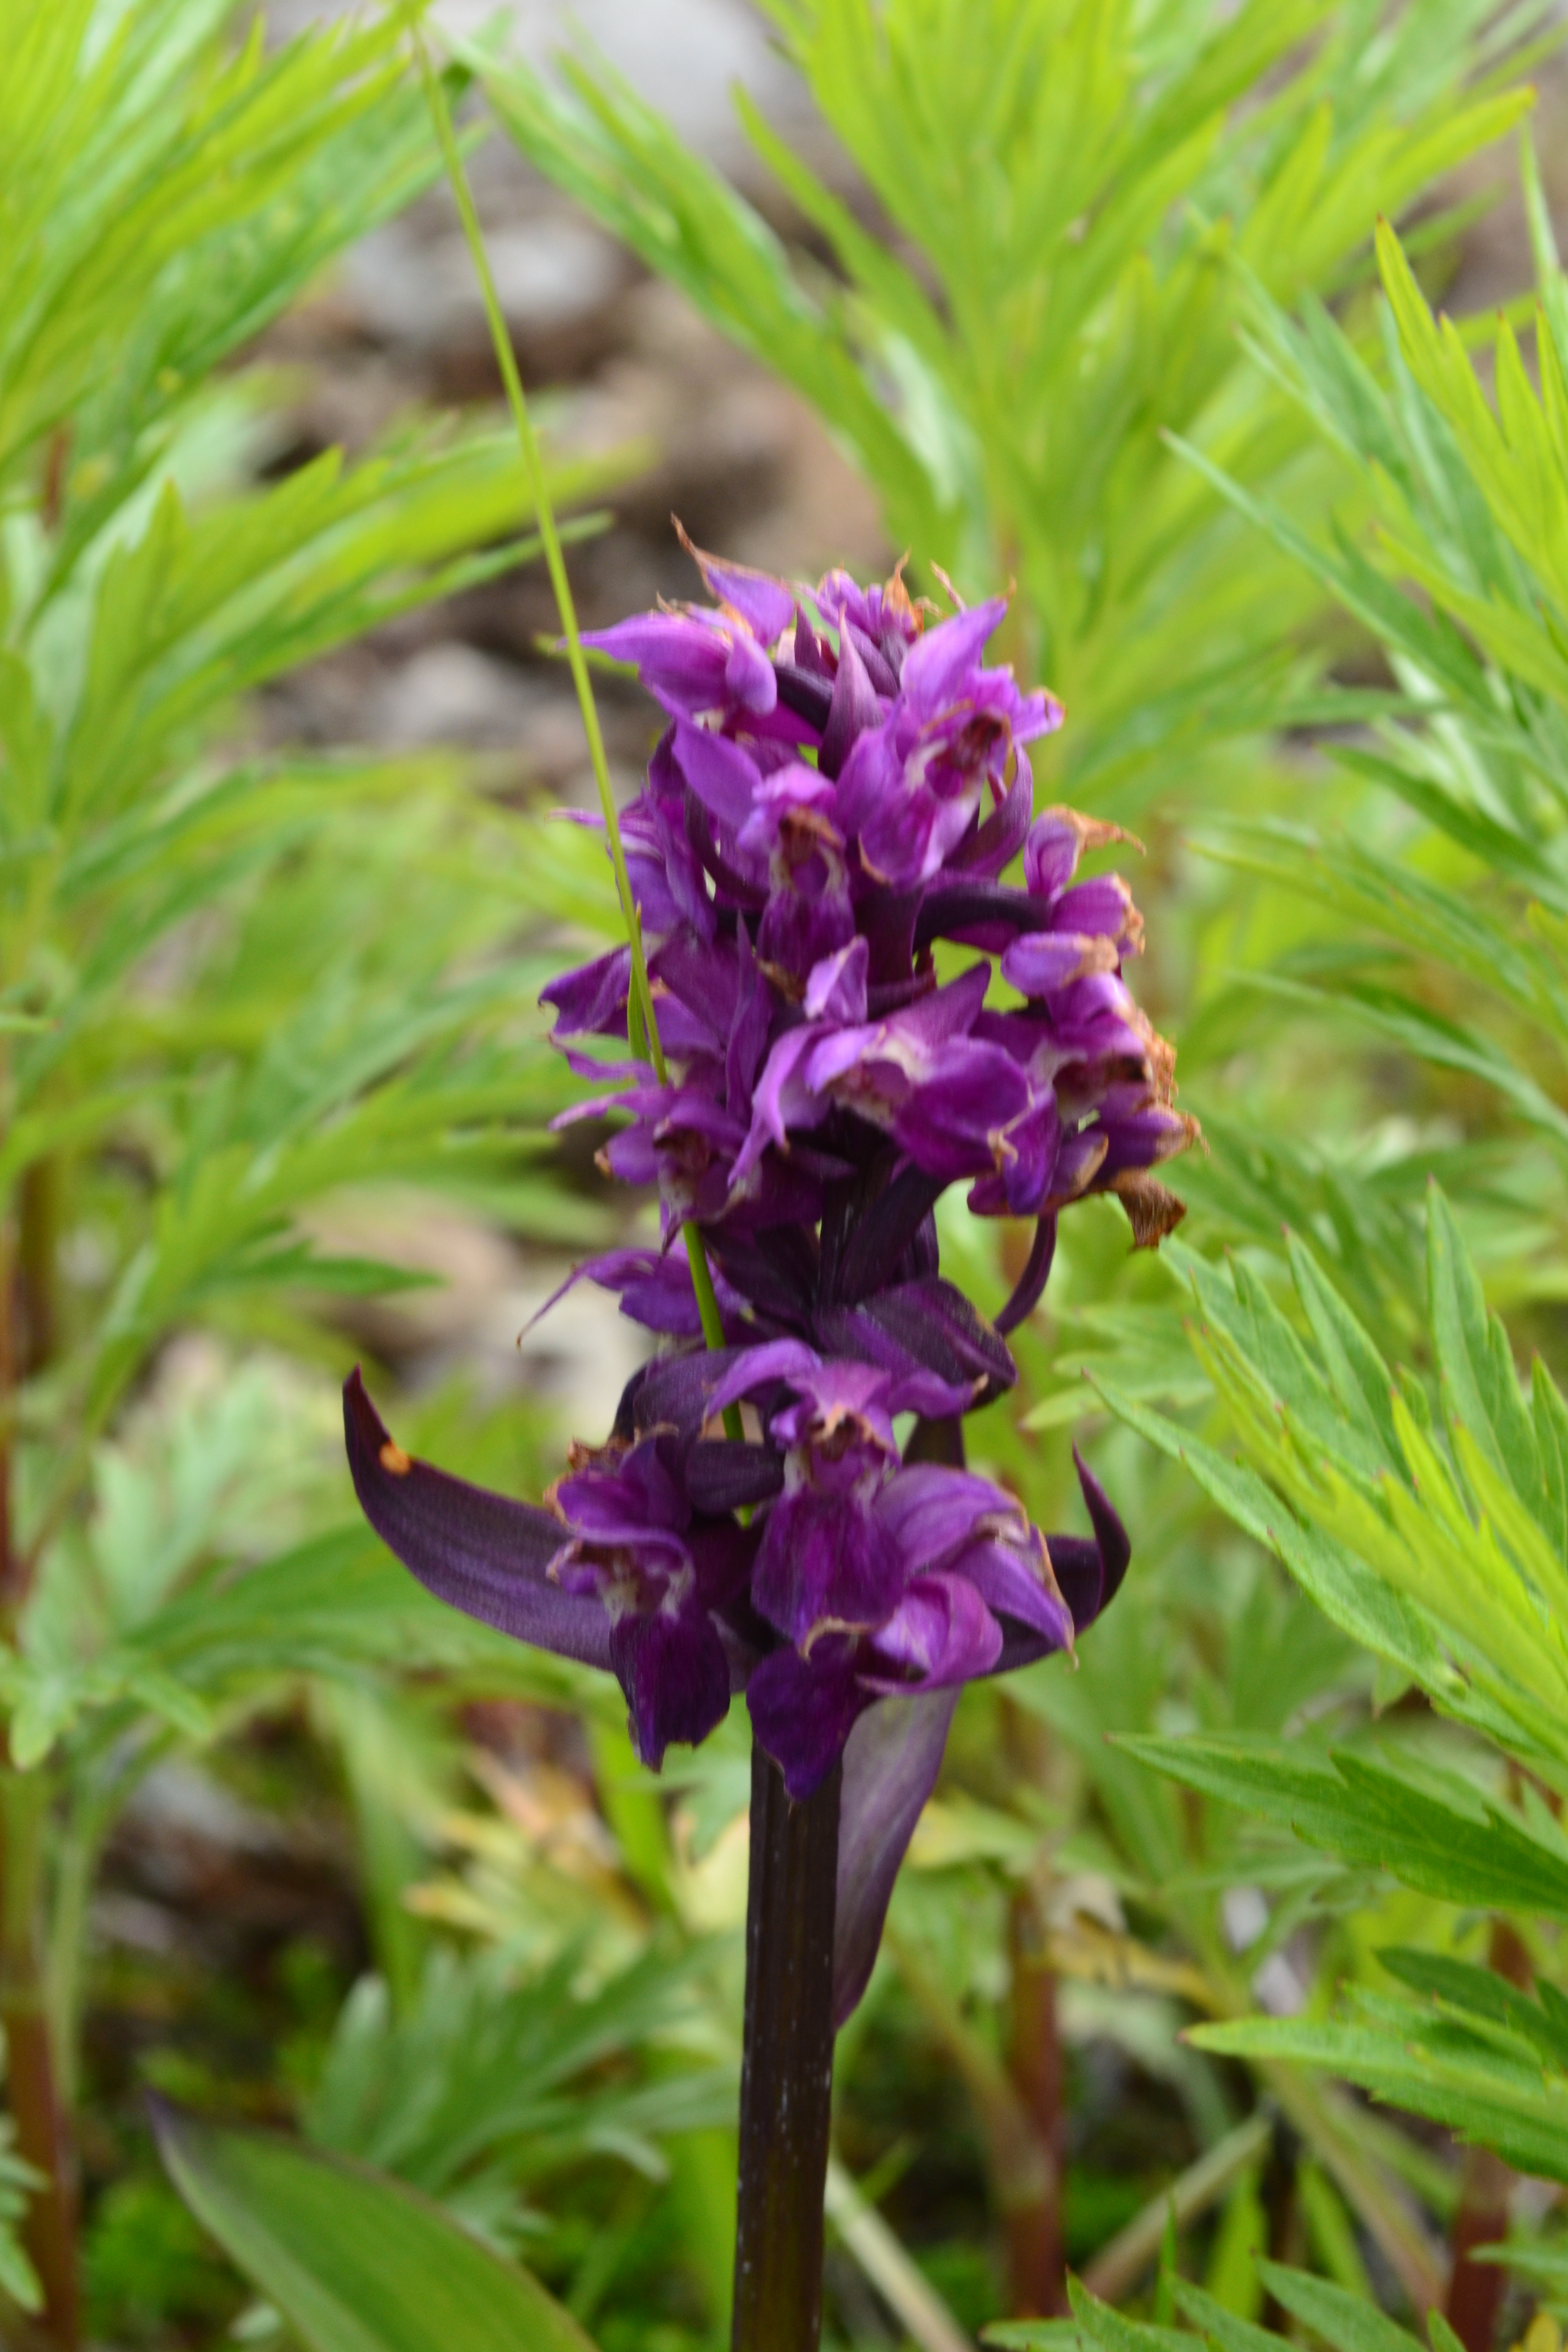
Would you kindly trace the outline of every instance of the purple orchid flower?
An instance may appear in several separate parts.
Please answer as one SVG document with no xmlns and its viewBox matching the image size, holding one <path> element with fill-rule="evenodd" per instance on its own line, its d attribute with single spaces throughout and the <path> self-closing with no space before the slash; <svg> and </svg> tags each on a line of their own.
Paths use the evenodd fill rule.
<svg viewBox="0 0 1568 2352">
<path fill-rule="evenodd" d="M 1042 1536 L 1007 1491 L 963 1466 L 963 1416 L 1016 1381 L 1006 1339 L 1044 1294 L 1061 1213 L 1095 1192 L 1121 1200 L 1138 1247 L 1157 1243 L 1183 1210 L 1153 1171 L 1194 1139 L 1196 1123 L 1174 1107 L 1174 1055 L 1134 1001 L 1123 970 L 1142 950 L 1142 921 L 1120 876 L 1079 873 L 1083 857 L 1130 836 L 1061 807 L 1034 816 L 1026 745 L 1062 723 L 1061 706 L 983 658 L 1005 608 L 999 600 L 940 619 L 895 577 L 869 589 L 836 572 L 808 590 L 691 550 L 712 603 L 637 616 L 586 641 L 632 664 L 669 719 L 621 828 L 668 1076 L 626 1055 L 631 955 L 616 949 L 550 983 L 555 1044 L 595 1091 L 564 1117 L 617 1119 L 599 1163 L 616 1179 L 658 1191 L 661 1246 L 610 1251 L 574 1272 L 606 1286 L 662 1346 L 627 1389 L 604 1448 L 577 1449 L 542 1510 L 469 1487 L 400 1451 L 353 1376 L 344 1394 L 350 1465 L 370 1523 L 432 1592 L 506 1633 L 617 1675 L 638 1756 L 656 1768 L 669 1743 L 703 1739 L 743 1690 L 757 1741 L 802 1802 L 842 1764 L 834 2016 L 841 2022 L 867 1984 L 898 1865 L 936 1775 L 963 1685 L 1071 1647 L 1119 1588 L 1130 1547 L 1111 1505 L 1079 1462 L 1090 1536 Z M 1033 1218 L 1036 1234 L 1014 1294 L 993 1323 L 941 1274 L 934 1206 L 954 1182 L 974 1214 Z M 680 1233 L 690 1223 L 704 1239 L 726 1345 L 708 1352 Z M 940 1458 L 905 1459 L 897 1427 L 905 1414 L 941 1436 Z M 721 1436 L 720 1416 L 743 1404 L 748 1433 Z"/>
<path fill-rule="evenodd" d="M 905 889 L 931 881 L 974 829 L 986 788 L 998 804 L 1004 800 L 1008 761 L 1023 759 L 1022 746 L 1062 723 L 1061 708 L 1046 693 L 1020 695 L 1009 670 L 983 668 L 979 654 L 1006 610 L 1000 598 L 941 622 L 911 648 L 902 665 L 898 699 L 884 719 L 858 733 L 838 776 L 839 801 L 846 826 L 858 838 L 862 864 L 870 878 L 891 889 Z"/>
<path fill-rule="evenodd" d="M 1075 1623 L 1052 1572 L 1047 1548 L 1014 1500 L 984 1478 L 933 1465 L 903 1465 L 893 1431 L 894 1415 L 914 1410 L 933 1420 L 961 1414 L 973 1392 L 922 1370 L 901 1377 L 859 1362 L 825 1361 L 801 1342 L 786 1340 L 742 1352 L 713 1391 L 710 1408 L 784 1387 L 791 1400 L 770 1414 L 768 1436 L 783 1452 L 783 1489 L 768 1510 L 752 1578 L 752 1605 L 783 1640 L 753 1670 L 747 1692 L 756 1736 L 781 1768 L 791 1797 L 804 1801 L 839 1759 L 858 1717 L 882 1697 L 942 1689 L 991 1673 L 1005 1648 L 1000 1612 L 1045 1650 L 1072 1647 Z"/>
<path fill-rule="evenodd" d="M 807 1479 L 880 1479 L 875 1498 L 892 1601 L 874 1633 L 821 1633 L 806 1654 L 784 1639 L 753 1602 L 758 1560 L 785 1490 L 746 1528 L 711 1500 L 768 1495 L 779 1465 L 774 1449 L 712 1439 L 688 1449 L 647 1433 L 582 1461 L 557 1485 L 548 1511 L 451 1477 L 395 1445 L 355 1371 L 342 1391 L 348 1462 L 364 1517 L 430 1593 L 518 1640 L 616 1675 L 626 1696 L 637 1756 L 656 1768 L 668 1742 L 705 1738 L 743 1688 L 757 1733 L 799 1795 L 844 1759 L 833 2004 L 840 2026 L 866 1990 L 900 1862 L 937 1777 L 962 1683 L 1068 1648 L 1113 1598 L 1130 1559 L 1126 1534 L 1092 1476 L 1079 1465 L 1094 1538 L 1035 1536 L 1015 1500 L 987 1480 L 928 1465 L 899 1466 L 886 1411 L 905 1391 L 894 1383 L 844 1383 L 844 1368 L 793 1355 L 794 1379 L 773 1372 L 773 1386 L 787 1391 L 781 1431 Z"/>
</svg>

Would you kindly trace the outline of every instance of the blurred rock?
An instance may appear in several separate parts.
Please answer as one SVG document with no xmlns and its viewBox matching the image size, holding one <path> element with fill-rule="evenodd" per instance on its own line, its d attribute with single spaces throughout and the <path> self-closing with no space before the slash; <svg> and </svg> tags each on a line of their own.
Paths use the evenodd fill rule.
<svg viewBox="0 0 1568 2352">
<path fill-rule="evenodd" d="M 347 262 L 335 293 L 342 320 L 363 338 L 412 355 L 444 401 L 499 395 L 500 387 L 483 303 L 466 242 L 457 229 L 422 236 L 418 215 L 384 225 L 365 239 Z M 634 269 L 622 250 L 584 219 L 559 210 L 539 210 L 521 220 L 487 231 L 487 249 L 507 326 L 525 376 L 535 382 L 574 376 L 592 367 L 623 339 L 622 297 Z"/>
<path fill-rule="evenodd" d="M 534 66 L 543 66 L 562 51 L 582 47 L 607 60 L 639 97 L 668 117 L 681 137 L 729 169 L 744 164 L 751 153 L 735 118 L 731 91 L 739 79 L 775 120 L 803 110 L 798 84 L 773 41 L 762 13 L 742 0 L 515 0 L 504 13 L 507 49 Z M 286 37 L 309 24 L 351 14 L 355 0 L 273 0 L 267 16 L 274 37 Z M 499 14 L 493 0 L 436 0 L 435 26 L 471 37 L 494 26 Z"/>
<path fill-rule="evenodd" d="M 312 1239 L 327 1254 L 351 1244 L 356 1252 L 437 1276 L 439 1286 L 353 1303 L 343 1318 L 360 1341 L 423 1385 L 435 1385 L 459 1367 L 474 1380 L 481 1396 L 490 1401 L 524 1387 L 554 1405 L 563 1439 L 574 1433 L 601 1443 L 609 1429 L 623 1386 L 652 1350 L 652 1336 L 621 1315 L 615 1297 L 585 1282 L 574 1285 L 539 1322 L 534 1319 L 573 1270 L 572 1259 L 524 1247 L 495 1229 L 420 1199 L 402 1203 L 384 1196 L 348 1203 L 338 1219 L 318 1214 L 310 1221 Z"/>
<path fill-rule="evenodd" d="M 374 742 L 392 751 L 417 750 L 445 743 L 517 751 L 530 766 L 569 771 L 581 762 L 581 723 L 573 698 L 542 691 L 514 667 L 458 641 L 445 640 L 416 652 L 392 671 L 371 715 Z"/>
</svg>

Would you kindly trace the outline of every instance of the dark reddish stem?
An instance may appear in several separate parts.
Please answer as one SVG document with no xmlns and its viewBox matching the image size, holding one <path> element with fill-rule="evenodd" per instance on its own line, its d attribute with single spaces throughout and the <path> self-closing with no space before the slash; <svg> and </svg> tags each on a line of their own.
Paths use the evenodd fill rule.
<svg viewBox="0 0 1568 2352">
<path fill-rule="evenodd" d="M 1499 2264 L 1475 2262 L 1474 2250 L 1507 2235 L 1510 2197 L 1515 2175 L 1492 2150 L 1472 2147 L 1465 2155 L 1460 2199 L 1449 2233 L 1452 2262 L 1445 2315 L 1468 2352 L 1492 2352 L 1508 2274 Z M 1503 1920 L 1496 1920 L 1492 1927 L 1489 1955 L 1490 1968 L 1521 1990 L 1529 1990 L 1532 1975 L 1529 1954 L 1516 1932 Z"/>
<path fill-rule="evenodd" d="M 1066 2315 L 1068 2308 L 1061 2204 L 1063 2083 L 1062 2056 L 1056 2011 L 1056 1979 L 1044 1953 L 1038 1906 L 1029 1891 L 1016 1893 L 1010 1907 L 1009 1937 L 1013 1995 L 1009 2069 L 1023 2109 L 1031 2123 L 1043 2160 L 1038 2195 L 1005 2211 L 1011 2315 L 1022 2317 Z"/>
<path fill-rule="evenodd" d="M 5 2030 L 7 2095 L 16 2126 L 16 2150 L 43 2176 L 45 2185 L 29 2199 L 22 2228 L 23 2242 L 43 2289 L 43 2326 L 58 2352 L 70 2352 L 79 2341 L 79 2321 L 75 2246 L 76 2213 L 74 2167 L 68 2123 L 59 2099 L 41 1962 L 42 1836 L 47 1808 L 47 1787 L 41 1773 L 19 1773 L 6 1766 L 0 1777 L 0 2021 Z"/>
<path fill-rule="evenodd" d="M 48 1790 L 41 1772 L 18 1772 L 10 1763 L 7 1741 L 0 1741 L 0 2026 L 5 2033 L 7 2098 L 15 2123 L 16 2152 L 42 2176 L 45 2185 L 28 2199 L 21 2236 L 43 2289 L 43 2326 L 57 2352 L 74 2352 L 79 2330 L 76 2258 L 75 2175 L 68 2122 L 58 2094 L 42 1963 L 44 1838 Z M 34 1227 L 38 1198 L 23 1188 L 21 1248 L 14 1247 L 11 1223 L 0 1203 L 0 1640 L 14 1643 L 29 1582 L 29 1566 L 16 1543 L 13 1512 L 12 1460 L 18 1378 L 23 1367 L 41 1369 L 40 1310 L 30 1301 L 24 1350 L 16 1342 L 25 1270 L 44 1273 Z"/>
<path fill-rule="evenodd" d="M 745 2006 L 740 2121 L 740 2158 L 732 2352 L 816 2352 L 820 2336 L 824 2240 L 823 2208 L 830 2129 L 833 2052 L 832 1985 L 840 1786 L 839 1768 L 804 1805 L 791 1802 L 776 1766 L 754 1745 L 752 1759 Z"/>
</svg>

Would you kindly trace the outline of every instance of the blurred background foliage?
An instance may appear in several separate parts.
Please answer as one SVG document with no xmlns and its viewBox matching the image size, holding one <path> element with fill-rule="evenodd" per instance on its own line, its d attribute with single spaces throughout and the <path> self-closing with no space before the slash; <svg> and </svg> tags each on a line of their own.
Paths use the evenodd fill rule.
<svg viewBox="0 0 1568 2352">
<path fill-rule="evenodd" d="M 1151 952 L 1138 980 L 1207 1132 L 1181 1244 L 1133 1259 L 1119 1209 L 1087 1203 L 1068 1223 L 1047 1303 L 1017 1339 L 1021 1391 L 973 1427 L 975 1458 L 1060 1525 L 1082 1444 L 1133 1528 L 1134 1573 L 1079 1660 L 967 1693 L 867 2002 L 840 2042 L 827 2308 L 833 2345 L 947 2351 L 1013 2315 L 1002 2341 L 1166 2352 L 1177 2327 L 1244 2352 L 1295 2329 L 1350 2352 L 1483 2352 L 1568 2305 L 1564 1992 L 1568 1424 L 1561 1402 L 1568 1122 L 1568 302 L 1528 119 L 1558 12 L 1472 0 L 772 0 L 768 16 L 817 123 L 795 145 L 740 93 L 761 180 L 747 195 L 589 51 L 546 75 L 456 36 L 449 85 L 637 257 L 817 414 L 923 587 L 1016 585 L 1005 650 L 1068 704 L 1038 787 L 1138 829 Z M 270 40 L 216 0 L 0 0 L 0 1599 L 5 1614 L 0 1992 L 15 2139 L 0 2151 L 0 2295 L 18 2343 L 354 2342 L 380 2280 L 374 2336 L 688 2352 L 726 2341 L 748 1757 L 740 1719 L 656 1783 L 633 1766 L 615 1691 L 438 1612 L 351 1520 L 334 1440 L 335 1378 L 363 1353 L 423 1452 L 531 1496 L 555 1474 L 562 1408 L 407 1338 L 388 1309 L 441 1277 L 451 1231 L 495 1231 L 550 1268 L 608 1232 L 609 1207 L 546 1128 L 567 1094 L 534 1001 L 565 949 L 616 931 L 598 848 L 472 757 L 276 740 L 254 698 L 332 649 L 507 578 L 534 554 L 521 467 L 493 413 L 405 415 L 353 458 L 290 443 L 288 387 L 257 339 L 436 177 L 435 146 L 390 20 Z M 584 563 L 626 574 L 615 508 L 658 452 L 560 438 L 551 478 Z M 1495 203 L 1524 222 L 1511 307 L 1440 326 L 1429 307 Z M 951 1223 L 943 1247 L 978 1298 L 1000 1303 L 1022 1242 Z M 289 2151 L 196 2124 L 198 2115 L 292 2126 Z M 163 2147 L 182 2203 L 153 2155 L 143 2090 L 180 2103 Z"/>
</svg>

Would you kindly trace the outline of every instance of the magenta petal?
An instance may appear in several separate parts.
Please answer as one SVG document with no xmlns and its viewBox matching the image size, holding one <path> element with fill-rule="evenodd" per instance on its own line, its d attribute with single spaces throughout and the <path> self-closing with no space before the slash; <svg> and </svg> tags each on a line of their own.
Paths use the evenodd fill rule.
<svg viewBox="0 0 1568 2352">
<path fill-rule="evenodd" d="M 621 1313 L 645 1328 L 669 1336 L 690 1339 L 702 1337 L 702 1328 L 688 1257 L 684 1252 L 661 1253 L 649 1249 L 625 1249 L 607 1252 L 575 1267 L 530 1320 L 531 1329 L 577 1282 L 585 1279 L 619 1296 Z M 716 1266 L 712 1271 L 716 1298 L 727 1328 L 735 1334 L 745 1328 L 740 1321 L 745 1304 Z"/>
<path fill-rule="evenodd" d="M 715 1379 L 746 1351 L 739 1349 L 710 1350 L 701 1349 L 655 1358 L 640 1378 L 636 1392 L 635 1419 L 638 1434 L 651 1434 L 663 1430 L 674 1430 L 682 1440 L 695 1438 L 709 1414 L 710 1392 Z"/>
<path fill-rule="evenodd" d="M 1017 1369 L 996 1331 L 953 1286 L 936 1275 L 896 1284 L 877 1292 L 861 1307 L 820 1307 L 816 1317 L 817 1336 L 829 1353 L 858 1357 L 898 1375 L 922 1366 L 951 1385 L 965 1384 L 971 1397 L 984 1384 L 1000 1391 L 1016 1384 Z"/>
<path fill-rule="evenodd" d="M 754 1171 L 770 1144 L 784 1146 L 790 1128 L 807 1128 L 819 1124 L 829 1108 L 825 1097 L 806 1083 L 803 1066 L 820 1033 L 813 1025 L 786 1032 L 773 1044 L 753 1095 L 750 1130 L 733 1166 L 731 1181 L 735 1193 L 743 1194 L 752 1189 Z"/>
<path fill-rule="evenodd" d="M 713 815 L 738 833 L 750 817 L 763 779 L 753 760 L 734 741 L 682 719 L 676 720 L 675 758 L 692 793 Z"/>
<path fill-rule="evenodd" d="M 733 637 L 725 670 L 726 685 L 733 701 L 748 713 L 763 717 L 773 709 L 777 701 L 777 678 L 767 655 L 748 630 L 741 630 Z"/>
<path fill-rule="evenodd" d="M 902 762 L 890 722 L 864 729 L 852 740 L 838 775 L 837 800 L 840 821 L 847 833 L 857 833 L 891 803 L 907 798 Z"/>
<path fill-rule="evenodd" d="M 855 1679 L 851 1644 L 824 1641 L 811 1660 L 788 1646 L 771 1653 L 753 1669 L 746 1690 L 754 1737 L 781 1769 L 791 1799 L 801 1803 L 812 1795 L 843 1753 L 858 1717 L 870 1702 Z M 840 1850 L 839 1873 L 842 1885 L 843 1853 Z"/>
<path fill-rule="evenodd" d="M 1122 877 L 1112 874 L 1079 884 L 1065 891 L 1051 912 L 1054 925 L 1065 931 L 1098 933 L 1120 941 L 1132 926 L 1134 912 L 1131 890 Z"/>
<path fill-rule="evenodd" d="M 598 1667 L 612 1667 L 610 1619 L 596 1597 L 563 1592 L 547 1580 L 545 1570 L 566 1538 L 566 1530 L 553 1515 L 468 1484 L 409 1456 L 395 1444 L 371 1402 L 357 1368 L 344 1386 L 345 1439 L 355 1490 L 365 1517 L 384 1543 L 435 1597 L 503 1633 L 546 1651 Z"/>
<path fill-rule="evenodd" d="M 922 1810 L 937 1780 L 959 1690 L 955 1687 L 881 1700 L 859 1716 L 844 1748 L 835 1930 L 833 2018 L 840 2028 L 858 2005 L 870 1979 L 896 1876 Z"/>
<path fill-rule="evenodd" d="M 1025 996 L 1033 999 L 1044 998 L 1094 972 L 1116 970 L 1115 940 L 1098 931 L 1055 930 L 1022 935 L 1005 949 L 1001 961 L 1002 975 Z"/>
<path fill-rule="evenodd" d="M 989 1538 L 962 1551 L 952 1562 L 952 1573 L 968 1580 L 990 1612 L 1012 1618 L 1043 1637 L 1051 1649 L 1070 1650 L 1078 1625 L 1075 1613 L 1061 1592 L 1051 1589 L 1027 1557 L 1014 1545 Z M 1054 1567 L 1058 1552 L 1054 1542 L 1050 1553 Z"/>
<path fill-rule="evenodd" d="M 897 1611 L 876 1633 L 869 1645 L 870 1658 L 886 1669 L 883 1676 L 872 1675 L 862 1667 L 860 1679 L 866 1688 L 890 1696 L 911 1681 L 927 1689 L 958 1685 L 988 1674 L 998 1659 L 1004 1643 L 1001 1630 L 973 1582 L 959 1570 L 912 1579 Z"/>
<path fill-rule="evenodd" d="M 539 1002 L 555 1011 L 555 1037 L 597 1034 L 626 1036 L 631 963 L 630 950 L 623 946 L 590 963 L 563 973 L 542 991 Z"/>
<path fill-rule="evenodd" d="M 949 983 L 922 997 L 902 1012 L 889 1018 L 889 1030 L 919 1041 L 929 1047 L 966 1034 L 984 1004 L 990 976 L 988 968 L 982 962 Z"/>
<path fill-rule="evenodd" d="M 1026 841 L 1034 801 L 1032 769 L 1023 751 L 1015 747 L 1015 778 L 1000 805 L 985 819 L 951 861 L 953 866 L 967 873 L 991 877 L 1001 873 Z"/>
<path fill-rule="evenodd" d="M 907 1559 L 930 1570 L 944 1567 L 963 1546 L 998 1531 L 1016 1530 L 1021 1540 L 1027 1524 L 1021 1507 L 1013 1496 L 979 1474 L 937 1464 L 915 1463 L 902 1467 L 877 1497 L 877 1514 Z"/>
<path fill-rule="evenodd" d="M 666 705 L 691 715 L 720 707 L 724 699 L 724 676 L 729 646 L 714 614 L 712 624 L 684 614 L 654 613 L 637 615 L 604 630 L 584 633 L 582 643 L 616 659 L 636 665 L 641 683 Z"/>
<path fill-rule="evenodd" d="M 931 878 L 942 862 L 942 851 L 932 839 L 939 806 L 931 793 L 906 790 L 901 778 L 893 791 L 873 802 L 858 825 L 861 860 L 869 877 L 891 890 L 904 890 Z M 875 739 L 863 735 L 861 743 Z"/>
<path fill-rule="evenodd" d="M 820 1368 L 822 1360 L 816 1351 L 800 1339 L 785 1339 L 742 1350 L 711 1390 L 707 1402 L 710 1418 L 760 1388 L 782 1381 L 794 1381 Z"/>
<path fill-rule="evenodd" d="M 1082 834 L 1066 811 L 1051 810 L 1037 819 L 1029 830 L 1024 851 L 1024 869 L 1026 888 L 1037 897 L 1053 898 L 1069 884 L 1082 853 Z"/>
<path fill-rule="evenodd" d="M 847 889 L 841 881 L 815 893 L 784 884 L 772 894 L 757 937 L 757 953 L 763 961 L 775 970 L 795 975 L 809 974 L 820 961 L 854 942 L 854 913 Z"/>
<path fill-rule="evenodd" d="M 1079 1194 L 1103 1163 L 1109 1142 L 1104 1131 L 1092 1127 L 1063 1138 L 1052 1173 L 1048 1208 L 1051 1213 Z"/>
<path fill-rule="evenodd" d="M 893 1376 L 887 1402 L 888 1411 L 894 1415 L 911 1412 L 931 1420 L 961 1416 L 973 1404 L 984 1380 L 977 1378 L 956 1382 L 946 1381 L 935 1372 L 921 1367 Z"/>
<path fill-rule="evenodd" d="M 842 625 L 841 650 L 846 644 L 850 645 L 862 662 L 868 677 L 877 695 L 891 700 L 899 693 L 899 675 L 881 646 L 865 631 L 847 620 Z M 899 659 L 899 669 L 907 648 L 900 646 Z"/>
<path fill-rule="evenodd" d="M 942 1185 L 916 1167 L 906 1164 L 851 1228 L 828 1280 L 826 1250 L 824 1292 L 831 1299 L 849 1306 L 870 1299 L 893 1279 L 924 1230 Z"/>
<path fill-rule="evenodd" d="M 557 1481 L 553 1495 L 574 1538 L 605 1549 L 624 1548 L 658 1573 L 674 1574 L 688 1562 L 689 1549 L 682 1538 L 692 1516 L 686 1496 L 660 1455 L 658 1438 L 648 1434 L 611 1468 L 595 1463 Z M 563 1528 L 560 1540 L 566 1542 L 568 1530 Z"/>
<path fill-rule="evenodd" d="M 878 696 L 849 630 L 842 634 L 838 665 L 828 716 L 819 751 L 819 771 L 829 779 L 838 777 L 851 746 L 859 735 L 879 723 L 882 714 Z"/>
<path fill-rule="evenodd" d="M 798 1646 L 820 1642 L 825 1632 L 864 1630 L 882 1624 L 899 1603 L 905 1578 L 904 1557 L 881 1522 L 844 1496 L 800 1488 L 785 1492 L 772 1507 L 752 1575 L 752 1601 L 761 1615 Z"/>
<path fill-rule="evenodd" d="M 996 598 L 943 621 L 925 632 L 906 656 L 900 683 L 904 699 L 922 716 L 939 711 L 952 698 L 977 662 L 983 647 L 1002 620 L 1006 609 L 1005 599 Z"/>
<path fill-rule="evenodd" d="M 991 1172 L 1005 1158 L 1005 1131 L 1031 1108 L 1029 1085 L 1016 1063 L 1003 1050 L 974 1041 L 955 1038 L 935 1053 L 916 1090 L 898 1106 L 890 1126 L 900 1149 L 929 1176 L 946 1181 Z"/>
<path fill-rule="evenodd" d="M 778 1493 L 784 1479 L 784 1460 L 773 1445 L 723 1439 L 698 1439 L 687 1458 L 685 1475 L 688 1496 L 697 1512 L 716 1517 L 766 1502 Z"/>
<path fill-rule="evenodd" d="M 616 1134 L 603 1149 L 603 1162 L 618 1181 L 634 1186 L 651 1186 L 658 1181 L 659 1167 L 653 1136 L 645 1127 L 637 1126 Z"/>
<path fill-rule="evenodd" d="M 740 616 L 755 640 L 766 647 L 774 645 L 796 615 L 794 593 L 780 578 L 716 558 L 702 551 L 695 551 L 696 560 L 710 595 Z"/>
<path fill-rule="evenodd" d="M 808 1021 L 825 1020 L 863 1025 L 867 1018 L 867 980 L 869 952 L 868 940 L 860 937 L 815 963 L 808 973 L 803 1006 Z"/>
<path fill-rule="evenodd" d="M 612 1634 L 612 1663 L 627 1701 L 633 1743 L 640 1761 L 655 1772 L 660 1769 L 666 1747 L 673 1741 L 699 1745 L 727 1714 L 731 1697 L 729 1657 L 720 1635 L 707 1612 L 696 1607 L 674 1614 L 660 1609 L 650 1614 L 622 1617 Z"/>
</svg>

